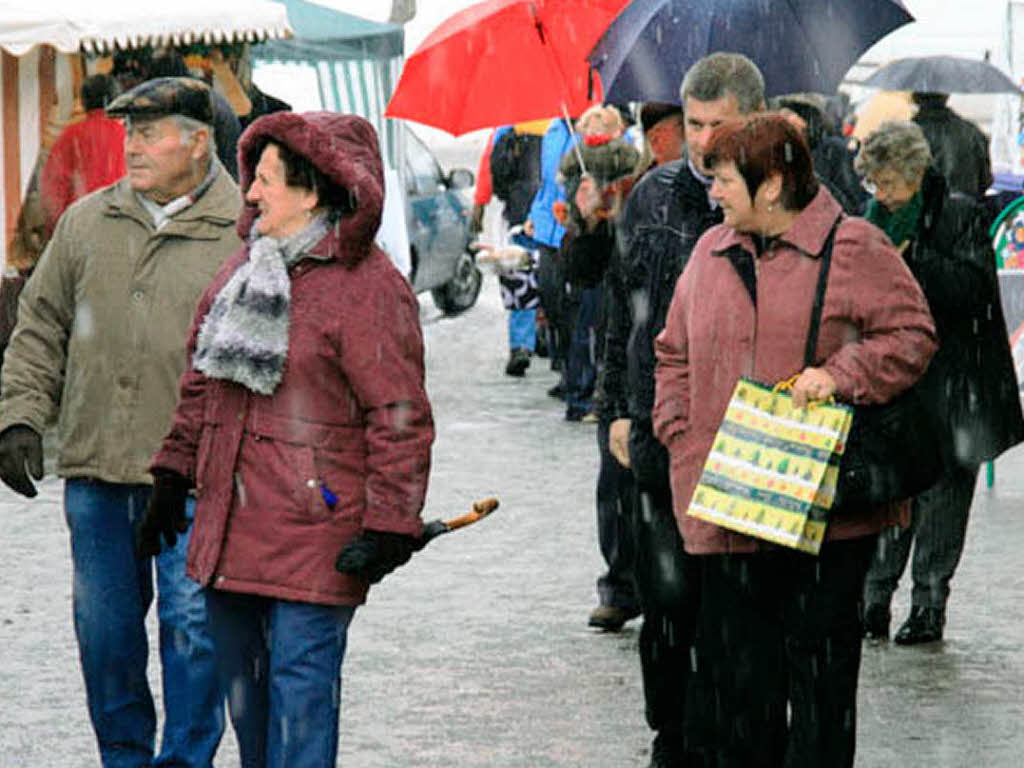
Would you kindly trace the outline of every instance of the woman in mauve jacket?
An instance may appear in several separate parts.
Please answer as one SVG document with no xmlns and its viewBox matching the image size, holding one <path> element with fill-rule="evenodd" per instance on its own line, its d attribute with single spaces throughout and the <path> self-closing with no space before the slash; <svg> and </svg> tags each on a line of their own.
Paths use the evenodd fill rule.
<svg viewBox="0 0 1024 768">
<path fill-rule="evenodd" d="M 246 202 L 237 230 L 247 244 L 223 266 L 201 299 L 188 347 L 191 366 L 181 381 L 181 398 L 169 432 L 151 467 L 155 480 L 153 499 L 139 533 L 142 545 L 159 549 L 161 539 L 181 528 L 185 493 L 194 487 L 198 502 L 187 562 L 188 575 L 205 586 L 210 622 L 244 768 L 321 767 L 336 764 L 341 668 L 349 622 L 371 584 L 407 560 L 419 545 L 433 431 L 431 411 L 424 388 L 423 348 L 417 303 L 407 283 L 373 241 L 382 211 L 383 179 L 377 138 L 370 124 L 358 117 L 326 113 L 280 113 L 258 118 L 240 141 L 241 186 Z"/>
<path fill-rule="evenodd" d="M 656 435 L 669 450 L 673 506 L 687 552 L 700 556 L 701 604 L 696 643 L 697 670 L 688 687 L 694 701 L 687 727 L 690 746 L 718 767 L 852 766 L 854 759 L 856 690 L 861 648 L 859 607 L 862 587 L 878 531 L 899 518 L 906 508 L 844 509 L 830 524 L 819 556 L 777 546 L 685 515 L 690 499 L 739 376 L 773 384 L 798 374 L 792 393 L 797 406 L 832 396 L 853 403 L 884 403 L 913 384 L 924 372 L 936 347 L 934 325 L 920 287 L 882 232 L 862 219 L 844 217 L 837 201 L 816 181 L 806 140 L 780 115 L 764 115 L 717 128 L 705 160 L 715 177 L 710 194 L 724 214 L 724 222 L 703 234 L 678 282 L 662 333 L 656 339 L 656 394 L 652 420 Z M 814 365 L 805 367 L 804 356 L 822 252 L 834 227 L 834 247 Z"/>
</svg>

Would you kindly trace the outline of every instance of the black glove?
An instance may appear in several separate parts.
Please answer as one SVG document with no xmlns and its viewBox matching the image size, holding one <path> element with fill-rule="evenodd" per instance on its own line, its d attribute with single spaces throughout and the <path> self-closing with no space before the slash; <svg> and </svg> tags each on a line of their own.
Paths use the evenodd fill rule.
<svg viewBox="0 0 1024 768">
<path fill-rule="evenodd" d="M 0 479 L 10 488 L 21 495 L 31 498 L 38 494 L 28 475 L 39 481 L 43 478 L 43 453 L 41 436 L 34 430 L 26 425 L 16 424 L 5 429 L 0 435 Z"/>
<path fill-rule="evenodd" d="M 358 536 L 347 543 L 338 556 L 335 565 L 336 570 L 361 578 L 368 579 L 370 583 L 377 583 L 386 575 L 409 560 L 412 554 L 423 547 L 421 538 L 397 533 L 371 530 L 366 530 Z"/>
<path fill-rule="evenodd" d="M 160 554 L 166 542 L 167 548 L 174 547 L 177 542 L 177 535 L 186 531 L 190 524 L 185 512 L 188 491 L 191 486 L 191 482 L 176 472 L 168 470 L 153 470 L 154 482 L 150 499 L 142 519 L 137 522 L 134 528 L 136 554 L 141 558 L 152 557 Z"/>
</svg>

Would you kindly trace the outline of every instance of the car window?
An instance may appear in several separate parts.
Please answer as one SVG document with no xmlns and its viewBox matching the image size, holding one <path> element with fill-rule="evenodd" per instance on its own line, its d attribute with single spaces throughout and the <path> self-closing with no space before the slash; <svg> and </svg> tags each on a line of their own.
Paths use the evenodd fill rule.
<svg viewBox="0 0 1024 768">
<path fill-rule="evenodd" d="M 407 163 L 407 189 L 410 194 L 425 195 L 436 195 L 443 184 L 440 167 L 431 153 L 418 137 L 408 130 L 407 137 L 406 159 Z"/>
</svg>

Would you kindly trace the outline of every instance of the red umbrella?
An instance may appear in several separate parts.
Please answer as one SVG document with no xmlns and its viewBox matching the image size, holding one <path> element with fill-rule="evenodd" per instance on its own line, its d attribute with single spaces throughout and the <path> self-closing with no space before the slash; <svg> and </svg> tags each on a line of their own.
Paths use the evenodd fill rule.
<svg viewBox="0 0 1024 768">
<path fill-rule="evenodd" d="M 603 94 L 585 59 L 587 54 L 627 0 L 486 0 L 458 12 L 440 24 L 408 58 L 385 115 L 413 120 L 459 135 L 472 130 L 567 114 L 576 116 Z"/>
</svg>

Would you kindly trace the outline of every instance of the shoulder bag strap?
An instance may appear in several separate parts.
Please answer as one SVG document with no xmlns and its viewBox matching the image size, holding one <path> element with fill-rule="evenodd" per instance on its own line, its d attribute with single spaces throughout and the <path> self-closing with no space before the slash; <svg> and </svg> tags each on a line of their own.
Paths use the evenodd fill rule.
<svg viewBox="0 0 1024 768">
<path fill-rule="evenodd" d="M 820 268 L 811 315 L 805 350 L 804 363 L 805 368 L 814 364 L 825 294 L 830 267 L 835 236 L 838 228 L 844 217 L 841 213 L 832 225 L 820 255 Z"/>
</svg>

